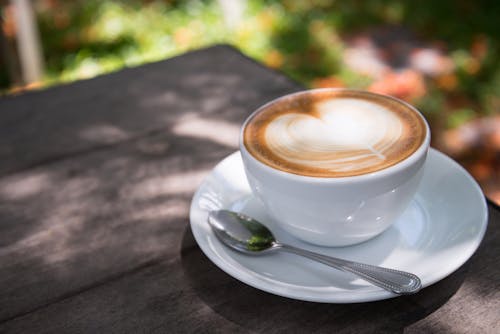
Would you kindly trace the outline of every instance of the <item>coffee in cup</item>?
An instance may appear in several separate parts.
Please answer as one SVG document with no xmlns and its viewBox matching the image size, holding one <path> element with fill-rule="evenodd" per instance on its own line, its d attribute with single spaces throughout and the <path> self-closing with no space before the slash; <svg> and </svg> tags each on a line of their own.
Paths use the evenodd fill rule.
<svg viewBox="0 0 500 334">
<path fill-rule="evenodd" d="M 330 246 L 342 246 L 364 241 L 382 232 L 402 213 L 414 195 L 421 176 L 430 140 L 428 125 L 422 115 L 415 109 L 406 103 L 391 97 L 362 91 L 339 89 L 318 89 L 288 95 L 270 102 L 253 113 L 243 125 L 240 140 L 240 149 L 249 183 L 253 191 L 281 227 L 296 237 L 315 244 Z"/>
<path fill-rule="evenodd" d="M 361 175 L 378 171 L 396 164 L 414 153 L 423 142 L 426 134 L 426 126 L 423 119 L 409 106 L 393 99 L 360 91 L 336 90 L 306 92 L 292 95 L 279 99 L 267 105 L 249 119 L 246 124 L 243 137 L 244 145 L 251 155 L 266 165 L 279 170 L 299 175 L 330 178 Z"/>
</svg>

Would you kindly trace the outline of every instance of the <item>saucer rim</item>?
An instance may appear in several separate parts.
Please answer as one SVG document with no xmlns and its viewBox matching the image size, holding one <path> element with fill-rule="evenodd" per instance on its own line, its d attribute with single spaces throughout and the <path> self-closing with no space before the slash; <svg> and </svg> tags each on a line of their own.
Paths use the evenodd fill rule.
<svg viewBox="0 0 500 334">
<path fill-rule="evenodd" d="M 192 233 L 198 245 L 202 251 L 218 268 L 239 281 L 260 290 L 276 295 L 296 300 L 324 303 L 336 303 L 340 304 L 377 301 L 397 297 L 398 295 L 374 286 L 367 290 L 356 291 L 342 290 L 320 296 L 309 296 L 303 292 L 294 294 L 287 289 L 288 293 L 279 288 L 279 284 L 286 284 L 285 282 L 249 275 L 249 272 L 233 266 L 227 260 L 215 253 L 203 239 L 204 233 L 196 226 L 195 215 L 203 213 L 207 215 L 207 211 L 197 207 L 200 194 L 204 192 L 209 180 L 218 169 L 230 159 L 241 159 L 240 152 L 237 150 L 220 161 L 201 182 L 194 195 L 190 207 L 189 216 Z M 484 217 L 476 225 L 481 227 L 465 253 L 450 264 L 443 267 L 441 271 L 422 277 L 422 288 L 432 285 L 450 275 L 461 267 L 477 250 L 483 239 L 487 229 L 488 221 L 488 208 L 486 198 L 474 178 L 459 164 L 445 154 L 430 147 L 429 154 L 436 155 L 446 163 L 454 166 L 461 177 L 467 178 L 471 187 L 467 190 L 474 192 L 481 204 L 481 212 L 478 212 L 478 218 Z M 423 205 L 419 200 L 415 199 L 418 205 Z M 214 235 L 210 233 L 213 240 L 217 240 Z M 241 264 L 246 270 L 252 271 Z"/>
</svg>

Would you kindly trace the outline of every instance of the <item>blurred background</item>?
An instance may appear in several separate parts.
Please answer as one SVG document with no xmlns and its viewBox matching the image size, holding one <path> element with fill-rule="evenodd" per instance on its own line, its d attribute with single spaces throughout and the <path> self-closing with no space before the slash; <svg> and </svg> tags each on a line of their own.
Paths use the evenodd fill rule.
<svg viewBox="0 0 500 334">
<path fill-rule="evenodd" d="M 430 122 L 433 133 L 433 146 L 455 158 L 477 179 L 489 198 L 500 204 L 500 1 L 441 0 L 437 1 L 355 0 L 348 1 L 332 0 L 120 0 L 0 0 L 0 94 L 15 94 L 23 90 L 37 89 L 92 77 L 132 66 L 168 58 L 190 50 L 220 43 L 231 44 L 259 62 L 281 71 L 307 87 L 345 87 L 366 89 L 399 97 L 417 106 Z"/>
</svg>

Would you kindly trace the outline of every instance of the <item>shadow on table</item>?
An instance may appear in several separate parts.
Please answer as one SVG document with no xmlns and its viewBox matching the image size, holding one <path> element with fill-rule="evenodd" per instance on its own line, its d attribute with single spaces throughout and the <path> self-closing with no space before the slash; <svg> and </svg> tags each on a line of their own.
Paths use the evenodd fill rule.
<svg viewBox="0 0 500 334">
<path fill-rule="evenodd" d="M 290 331 L 330 333 L 335 332 L 358 333 L 362 332 L 393 333 L 402 333 L 404 328 L 434 312 L 449 300 L 463 283 L 469 265 L 464 266 L 443 280 L 423 290 L 417 294 L 377 302 L 350 304 L 327 304 L 299 301 L 270 294 L 251 287 L 229 276 L 213 264 L 202 252 L 195 242 L 189 225 L 184 234 L 182 245 L 182 263 L 188 282 L 194 289 L 202 301 L 224 318 L 247 329 L 262 332 L 266 331 L 281 332 Z"/>
</svg>

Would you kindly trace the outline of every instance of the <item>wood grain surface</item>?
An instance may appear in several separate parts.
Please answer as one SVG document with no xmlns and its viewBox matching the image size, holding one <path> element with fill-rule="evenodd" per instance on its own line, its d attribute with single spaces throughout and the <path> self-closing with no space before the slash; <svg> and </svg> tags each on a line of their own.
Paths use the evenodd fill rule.
<svg viewBox="0 0 500 334">
<path fill-rule="evenodd" d="M 268 294 L 245 285 L 222 272 L 206 258 L 196 244 L 189 227 L 188 211 L 192 195 L 203 178 L 221 159 L 237 149 L 239 127 L 249 112 L 273 98 L 302 88 L 282 75 L 253 62 L 229 46 L 216 46 L 163 61 L 72 84 L 0 99 L 0 333 L 252 333 L 256 332 L 277 333 L 500 333 L 500 282 L 500 210 L 491 203 L 488 231 L 480 248 L 467 263 L 450 276 L 416 295 L 371 303 L 339 305 L 302 302 Z"/>
</svg>

